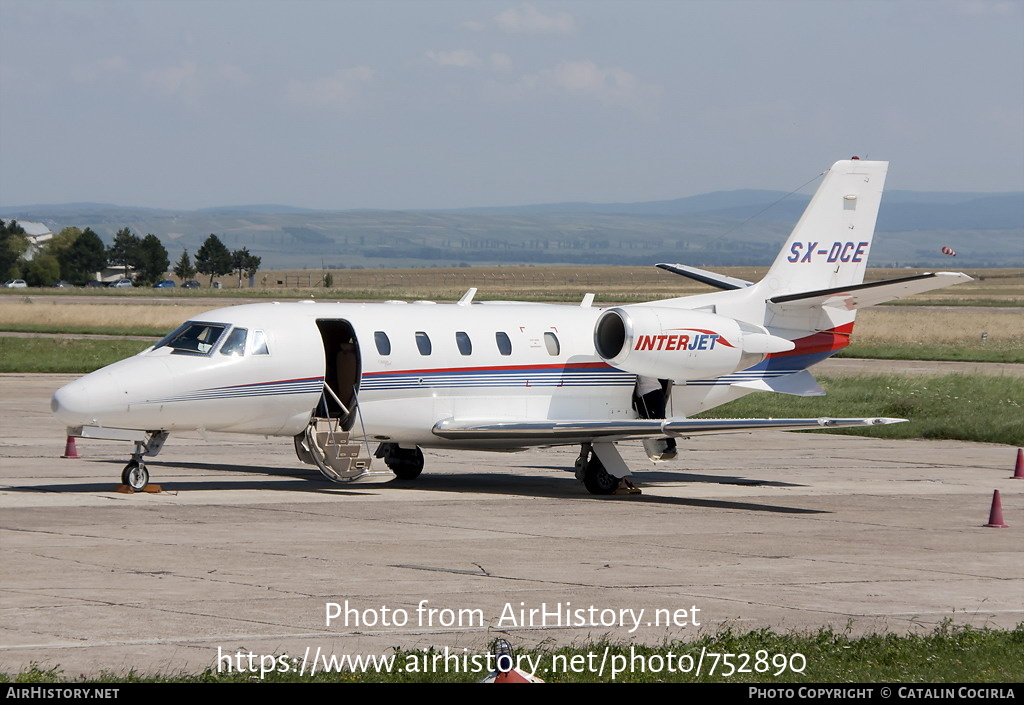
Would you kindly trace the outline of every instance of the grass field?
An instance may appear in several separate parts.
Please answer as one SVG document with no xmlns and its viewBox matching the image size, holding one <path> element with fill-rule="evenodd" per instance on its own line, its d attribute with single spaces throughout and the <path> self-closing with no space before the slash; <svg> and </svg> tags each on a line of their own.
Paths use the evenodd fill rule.
<svg viewBox="0 0 1024 705">
<path fill-rule="evenodd" d="M 858 313 L 851 346 L 839 354 L 844 357 L 937 360 L 959 360 L 1024 363 L 1024 311 L 1001 309 L 964 310 L 955 308 L 923 310 L 915 307 L 877 307 Z"/>
<path fill-rule="evenodd" d="M 55 298 L 40 301 L 26 300 L 0 300 L 0 330 L 37 333 L 74 333 L 81 334 L 96 333 L 118 335 L 150 335 L 160 337 L 186 320 L 211 309 L 209 305 L 184 305 L 107 304 L 67 302 Z"/>
<path fill-rule="evenodd" d="M 890 375 L 837 377 L 820 377 L 819 381 L 828 394 L 824 397 L 795 397 L 786 395 L 754 393 L 700 415 L 707 418 L 800 417 L 867 417 L 876 416 L 906 418 L 911 422 L 884 426 L 835 430 L 827 432 L 887 438 L 928 438 L 998 443 L 1019 446 L 1024 444 L 1024 377 L 1004 377 L 954 374 L 937 376 L 912 376 Z"/>
<path fill-rule="evenodd" d="M 942 626 L 930 633 L 918 635 L 875 634 L 856 638 L 827 628 L 810 634 L 779 634 L 767 629 L 738 633 L 728 629 L 687 642 L 675 641 L 658 646 L 629 645 L 601 642 L 557 649 L 516 652 L 521 664 L 536 664 L 536 675 L 548 682 L 689 682 L 788 683 L 964 683 L 1012 684 L 1024 681 L 1024 661 L 1016 657 L 1024 647 L 1024 626 L 1011 630 Z M 15 674 L 0 674 L 0 682 L 49 683 L 102 682 L 107 683 L 158 682 L 214 683 L 263 681 L 268 682 L 477 682 L 487 674 L 482 659 L 463 672 L 422 664 L 443 663 L 441 651 L 394 651 L 380 656 L 391 661 L 387 672 L 360 672 L 346 671 L 300 676 L 297 662 L 289 661 L 290 673 L 270 672 L 263 679 L 250 673 L 218 673 L 210 668 L 200 673 L 167 675 L 109 674 L 90 679 L 69 677 L 59 670 L 34 668 Z"/>
<path fill-rule="evenodd" d="M 107 340 L 77 340 L 70 338 L 24 338 L 0 337 L 0 373 L 82 373 L 89 372 L 140 352 L 153 343 L 137 341 Z"/>
<path fill-rule="evenodd" d="M 959 360 L 1024 363 L 1024 312 L 1013 308 L 990 308 L 966 310 L 958 307 L 923 309 L 915 307 L 877 307 L 860 312 L 850 347 L 842 352 L 842 356 L 902 359 Z M 186 299 L 166 305 L 110 303 L 67 301 L 61 297 L 35 298 L 23 296 L 0 298 L 0 331 L 161 336 L 187 319 L 198 316 L 217 305 L 208 303 L 195 303 Z M 408 270 L 415 276 L 425 276 L 439 270 Z M 532 274 L 545 268 L 521 268 Z M 590 281 L 588 287 L 596 290 L 598 281 Z M 236 299 L 226 298 L 222 304 L 231 305 Z M 662 272 L 674 282 L 682 279 Z M 405 288 L 405 299 L 415 298 Z M 453 296 L 461 296 L 462 290 L 453 290 Z M 460 274 L 471 270 L 451 270 Z M 593 277 L 596 273 L 588 271 L 586 277 Z"/>
<path fill-rule="evenodd" d="M 715 291 L 711 287 L 654 267 L 616 266 L 509 266 L 496 267 L 336 270 L 299 270 L 259 272 L 255 288 L 237 288 L 235 279 L 223 278 L 224 288 L 217 290 L 206 287 L 199 289 L 156 289 L 141 287 L 130 289 L 89 288 L 12 290 L 0 288 L 0 298 L 33 295 L 159 298 L 186 301 L 198 298 L 308 298 L 311 294 L 318 299 L 343 300 L 421 299 L 455 301 L 470 287 L 478 288 L 477 300 L 511 300 L 577 302 L 588 292 L 596 293 L 597 304 L 632 303 Z M 966 270 L 974 281 L 896 302 L 909 305 L 992 306 L 1024 307 L 1024 269 Z M 934 270 L 877 268 L 867 270 L 866 280 L 871 281 L 908 276 Z M 714 271 L 749 281 L 758 281 L 768 268 L 725 267 Z M 331 274 L 333 285 L 329 290 L 323 286 L 325 274 Z"/>
</svg>

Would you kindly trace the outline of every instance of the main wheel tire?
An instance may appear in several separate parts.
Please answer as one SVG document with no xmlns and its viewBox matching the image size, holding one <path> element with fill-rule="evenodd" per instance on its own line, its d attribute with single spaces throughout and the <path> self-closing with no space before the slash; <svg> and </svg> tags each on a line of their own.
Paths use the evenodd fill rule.
<svg viewBox="0 0 1024 705">
<path fill-rule="evenodd" d="M 595 452 L 591 457 L 584 474 L 583 483 L 590 493 L 597 495 L 606 495 L 614 493 L 617 488 L 619 483 L 619 479 L 608 473 Z"/>
<path fill-rule="evenodd" d="M 382 444 L 383 448 L 378 451 L 378 457 L 382 457 L 388 468 L 401 480 L 415 480 L 421 473 L 424 466 L 424 457 L 422 451 L 418 446 L 413 449 L 404 449 L 395 444 Z"/>
<path fill-rule="evenodd" d="M 121 479 L 123 484 L 127 485 L 136 491 L 143 491 L 149 482 L 149 473 L 145 465 L 133 459 L 125 467 L 122 472 Z"/>
</svg>

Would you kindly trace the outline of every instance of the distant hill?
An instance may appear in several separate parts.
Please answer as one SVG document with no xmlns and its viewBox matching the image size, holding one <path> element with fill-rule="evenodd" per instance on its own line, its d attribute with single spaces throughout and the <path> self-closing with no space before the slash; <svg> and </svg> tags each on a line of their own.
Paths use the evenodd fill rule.
<svg viewBox="0 0 1024 705">
<path fill-rule="evenodd" d="M 317 211 L 281 205 L 224 206 L 190 212 L 84 203 L 0 208 L 0 217 L 44 222 L 55 232 L 66 226 L 91 227 L 109 243 L 118 229 L 127 226 L 141 234 L 152 233 L 161 238 L 174 260 L 185 247 L 193 254 L 210 233 L 217 233 L 230 249 L 245 247 L 263 258 L 264 268 L 415 266 L 474 264 L 642 264 L 669 261 L 708 266 L 769 264 L 809 201 L 809 196 L 762 190 L 734 190 L 661 201 L 607 204 L 567 203 L 428 211 Z M 1024 193 L 953 193 L 902 191 L 886 191 L 878 223 L 879 234 L 871 256 L 872 265 L 942 267 L 1024 266 Z M 958 251 L 955 261 L 939 252 L 945 244 Z"/>
<path fill-rule="evenodd" d="M 573 203 L 544 204 L 499 208 L 476 208 L 446 212 L 502 214 L 555 214 L 683 215 L 746 219 L 764 211 L 763 219 L 778 222 L 795 222 L 809 203 L 810 196 L 763 190 L 736 190 L 716 192 L 678 199 L 648 202 L 607 204 Z M 1003 194 L 905 191 L 885 191 L 877 229 L 884 231 L 935 229 L 999 229 L 1024 227 L 1024 191 Z"/>
</svg>

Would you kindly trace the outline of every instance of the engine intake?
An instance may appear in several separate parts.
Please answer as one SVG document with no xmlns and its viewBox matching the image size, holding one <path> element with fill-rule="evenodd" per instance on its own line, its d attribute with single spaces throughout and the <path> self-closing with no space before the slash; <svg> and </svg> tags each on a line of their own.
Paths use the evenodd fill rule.
<svg viewBox="0 0 1024 705">
<path fill-rule="evenodd" d="M 628 306 L 609 309 L 603 312 L 595 325 L 594 342 L 598 355 L 612 366 L 638 375 L 680 381 L 709 378 L 747 368 L 761 361 L 769 353 L 793 349 L 794 343 L 769 334 L 766 329 L 714 314 L 684 309 L 649 306 Z"/>
</svg>

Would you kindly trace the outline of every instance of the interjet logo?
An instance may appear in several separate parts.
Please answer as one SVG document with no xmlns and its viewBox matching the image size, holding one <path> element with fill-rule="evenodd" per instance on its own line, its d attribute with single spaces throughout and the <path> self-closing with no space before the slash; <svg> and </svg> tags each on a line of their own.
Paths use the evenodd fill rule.
<svg viewBox="0 0 1024 705">
<path fill-rule="evenodd" d="M 668 333 L 657 335 L 641 335 L 637 337 L 634 349 L 639 351 L 648 350 L 714 350 L 717 344 L 729 347 L 735 347 L 721 335 L 709 330 L 697 329 L 675 329 L 693 331 L 694 335 Z"/>
</svg>

